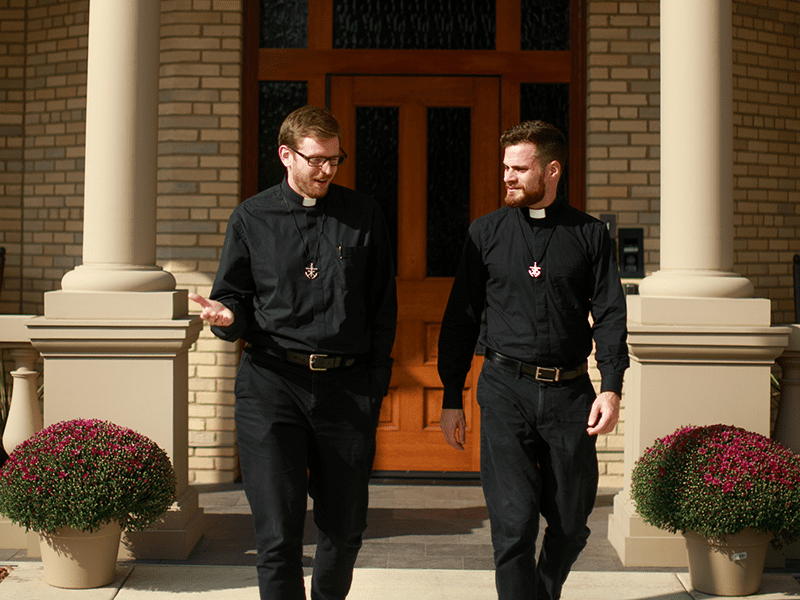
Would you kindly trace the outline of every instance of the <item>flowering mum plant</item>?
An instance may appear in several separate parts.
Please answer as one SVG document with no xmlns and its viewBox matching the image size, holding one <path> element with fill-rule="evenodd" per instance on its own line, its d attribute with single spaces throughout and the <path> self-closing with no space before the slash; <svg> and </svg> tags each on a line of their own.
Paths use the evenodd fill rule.
<svg viewBox="0 0 800 600">
<path fill-rule="evenodd" d="M 149 528 L 170 506 L 175 499 L 176 483 L 173 467 L 165 451 L 148 438 L 131 430 L 106 421 L 81 419 L 59 422 L 44 429 L 18 446 L 0 470 L 0 513 L 19 525 L 41 533 L 48 533 L 60 527 L 69 527 L 84 531 L 95 531 L 115 519 L 123 529 L 139 531 Z"/>
<path fill-rule="evenodd" d="M 774 535 L 772 542 L 775 547 L 800 539 L 800 457 L 780 444 L 761 435 L 728 425 L 682 427 L 672 434 L 655 441 L 636 462 L 632 474 L 631 495 L 643 520 L 657 527 L 673 532 L 693 531 L 704 537 L 721 539 L 749 528 Z"/>
</svg>

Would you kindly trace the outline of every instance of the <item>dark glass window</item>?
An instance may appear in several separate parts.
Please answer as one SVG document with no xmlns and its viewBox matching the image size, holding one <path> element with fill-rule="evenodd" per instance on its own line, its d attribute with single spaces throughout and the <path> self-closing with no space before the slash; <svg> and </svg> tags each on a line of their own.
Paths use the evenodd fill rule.
<svg viewBox="0 0 800 600">
<path fill-rule="evenodd" d="M 259 139 L 258 143 L 259 165 L 259 172 L 258 176 L 259 190 L 263 190 L 282 181 L 285 173 L 285 169 L 279 158 L 277 151 L 278 146 L 277 141 L 280 126 L 284 119 L 290 112 L 307 104 L 307 82 L 260 81 L 259 86 Z"/>
<path fill-rule="evenodd" d="M 569 84 L 522 83 L 520 87 L 520 111 L 521 121 L 532 120 L 543 120 L 558 128 L 569 141 Z M 566 165 L 559 184 L 559 197 L 564 198 L 567 193 L 567 172 L 570 165 Z"/>
<path fill-rule="evenodd" d="M 568 51 L 570 47 L 570 0 L 523 0 L 522 4 L 521 27 L 521 49 L 527 51 Z"/>
<path fill-rule="evenodd" d="M 308 48 L 308 0 L 260 0 L 260 48 Z"/>
<path fill-rule="evenodd" d="M 386 219 L 392 245 L 395 270 L 397 265 L 398 213 L 398 154 L 399 132 L 399 107 L 356 107 L 356 139 L 355 143 L 356 165 L 356 190 L 370 196 L 380 205 Z"/>
<path fill-rule="evenodd" d="M 427 141 L 428 146 L 427 201 L 427 277 L 443 277 L 454 276 L 470 221 L 471 108 L 466 107 L 429 107 Z"/>
<path fill-rule="evenodd" d="M 344 49 L 460 49 L 490 50 L 495 48 L 496 10 L 494 0 L 334 0 L 333 47 Z"/>
</svg>

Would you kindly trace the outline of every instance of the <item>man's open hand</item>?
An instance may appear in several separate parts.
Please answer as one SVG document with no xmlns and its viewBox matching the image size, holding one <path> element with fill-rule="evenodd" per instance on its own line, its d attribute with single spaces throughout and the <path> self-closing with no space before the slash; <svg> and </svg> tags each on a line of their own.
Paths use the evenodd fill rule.
<svg viewBox="0 0 800 600">
<path fill-rule="evenodd" d="M 234 315 L 231 310 L 221 303 L 216 301 L 207 299 L 193 292 L 188 292 L 188 298 L 200 305 L 203 309 L 199 315 L 202 320 L 214 326 L 227 327 L 233 324 L 234 320 Z"/>
</svg>

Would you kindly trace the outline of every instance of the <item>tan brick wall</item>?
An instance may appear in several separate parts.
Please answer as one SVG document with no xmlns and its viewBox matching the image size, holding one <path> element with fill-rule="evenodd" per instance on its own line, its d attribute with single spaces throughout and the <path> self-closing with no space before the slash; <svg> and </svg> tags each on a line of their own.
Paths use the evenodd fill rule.
<svg viewBox="0 0 800 600">
<path fill-rule="evenodd" d="M 773 323 L 793 322 L 792 259 L 800 250 L 800 158 L 800 110 L 797 102 L 800 60 L 796 40 L 800 32 L 800 4 L 779 0 L 739 1 L 733 3 L 734 181 L 735 270 L 753 281 L 757 296 L 772 299 Z M 588 3 L 588 61 L 587 208 L 592 214 L 616 213 L 619 225 L 644 228 L 647 273 L 658 269 L 659 224 L 659 71 L 658 22 L 659 2 L 592 1 Z"/>
<path fill-rule="evenodd" d="M 587 211 L 596 216 L 605 213 L 616 214 L 618 227 L 640 227 L 644 229 L 645 247 L 645 269 L 647 273 L 657 270 L 659 259 L 659 206 L 660 198 L 659 175 L 660 140 L 659 69 L 659 1 L 588 1 L 587 62 Z"/>
<path fill-rule="evenodd" d="M 0 0 L 0 209 L 0 244 L 8 248 L 7 275 L 0 297 L 0 313 L 43 313 L 43 292 L 59 288 L 62 275 L 81 262 L 82 238 L 88 1 L 26 0 Z M 241 1 L 224 0 L 164 0 L 162 6 L 159 142 L 158 263 L 175 274 L 179 287 L 207 294 L 214 276 L 227 218 L 239 197 L 240 78 L 241 66 Z M 215 339 L 206 329 L 190 353 L 190 481 L 201 483 L 233 480 L 238 473 L 233 420 L 233 383 L 238 348 Z"/>
<path fill-rule="evenodd" d="M 800 3 L 780 0 L 762 0 L 758 2 L 734 2 L 733 21 L 734 83 L 734 148 L 735 254 L 736 270 L 749 278 L 755 286 L 755 296 L 771 298 L 773 323 L 794 323 L 792 259 L 800 251 L 800 50 L 797 45 L 800 28 Z"/>
<path fill-rule="evenodd" d="M 81 247 L 88 0 L 0 0 L 0 243 L 9 249 L 5 283 L 0 294 L 0 313 L 41 312 L 43 291 L 59 288 L 62 275 L 80 261 Z M 159 111 L 158 264 L 175 274 L 179 287 L 207 294 L 213 281 L 228 215 L 239 199 L 242 0 L 163 0 Z M 782 0 L 734 1 L 735 242 L 736 269 L 754 281 L 758 295 L 772 298 L 774 322 L 792 321 L 791 256 L 800 250 L 800 194 L 798 190 L 798 52 L 795 41 L 800 29 L 798 4 Z M 659 1 L 588 1 L 587 6 L 587 209 L 591 214 L 616 213 L 618 226 L 644 228 L 647 273 L 659 268 Z M 233 389 L 238 347 L 219 341 L 206 329 L 190 353 L 190 479 L 197 483 L 230 481 L 238 474 L 233 419 Z M 615 433 L 598 439 L 601 461 L 601 485 L 621 485 L 623 421 Z"/>
<path fill-rule="evenodd" d="M 59 288 L 61 277 L 81 261 L 83 220 L 83 194 L 87 55 L 88 39 L 88 0 L 57 2 L 45 0 L 29 0 L 27 10 L 25 108 L 24 170 L 22 242 L 22 311 L 40 314 L 43 310 L 43 292 Z"/>
<path fill-rule="evenodd" d="M 587 5 L 587 212 L 596 216 L 609 213 L 616 215 L 617 227 L 642 227 L 644 235 L 646 274 L 658 269 L 659 258 L 659 207 L 660 197 L 659 174 L 660 165 L 659 44 L 659 1 L 590 1 Z M 624 396 L 621 419 L 613 433 L 599 437 L 597 441 L 601 486 L 619 487 L 623 486 Z M 593 368 L 593 377 L 599 390 L 599 373 Z"/>
<path fill-rule="evenodd" d="M 168 0 L 162 2 L 159 119 L 157 243 L 158 264 L 174 274 L 180 287 L 208 296 L 215 276 L 228 217 L 239 201 L 240 186 L 241 78 L 241 2 L 229 0 Z M 190 483 L 231 482 L 239 474 L 235 438 L 233 385 L 238 359 L 238 345 L 219 341 L 206 326 L 190 353 L 189 408 L 189 453 Z"/>
<path fill-rule="evenodd" d="M 800 33 L 800 4 L 779 0 L 739 1 L 733 2 L 734 196 L 734 269 L 754 282 L 757 297 L 771 298 L 774 324 L 793 322 L 792 259 L 800 250 L 800 110 L 799 106 L 800 54 L 795 41 Z M 616 213 L 618 225 L 644 228 L 646 273 L 659 269 L 659 38 L 659 1 L 588 1 L 587 144 L 587 209 L 591 214 Z M 623 423 L 617 432 L 598 443 L 607 460 L 601 469 L 615 469 L 613 450 L 608 452 L 603 447 L 621 445 Z"/>
<path fill-rule="evenodd" d="M 0 290 L 0 314 L 18 313 L 22 311 L 20 289 L 20 260 L 22 245 L 22 201 L 24 152 L 23 143 L 25 69 L 25 0 L 0 0 L 0 245 L 7 250 L 3 284 Z"/>
<path fill-rule="evenodd" d="M 599 480 L 599 486 L 609 488 L 621 488 L 623 484 L 624 462 L 624 433 L 625 429 L 624 418 L 624 408 L 625 396 L 623 388 L 622 409 L 620 420 L 612 433 L 598 436 L 596 445 L 598 456 Z M 591 380 L 596 390 L 600 390 L 601 380 L 600 373 L 592 355 L 589 362 Z"/>
</svg>

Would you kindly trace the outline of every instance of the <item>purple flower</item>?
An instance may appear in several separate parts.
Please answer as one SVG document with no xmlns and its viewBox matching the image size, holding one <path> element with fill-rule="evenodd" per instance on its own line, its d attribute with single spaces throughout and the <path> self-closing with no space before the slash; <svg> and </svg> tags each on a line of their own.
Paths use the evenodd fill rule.
<svg viewBox="0 0 800 600">
<path fill-rule="evenodd" d="M 719 424 L 701 427 L 687 426 L 655 441 L 636 462 L 632 475 L 631 495 L 642 518 L 647 522 L 670 531 L 694 530 L 703 535 L 722 537 L 748 527 L 773 533 L 776 546 L 800 538 L 800 457 L 774 441 L 758 434 L 728 425 Z"/>
<path fill-rule="evenodd" d="M 104 421 L 79 419 L 54 424 L 22 443 L 0 469 L 0 483 L 4 492 L 0 495 L 0 512 L 26 528 L 38 531 L 49 531 L 61 526 L 69 526 L 84 530 L 95 530 L 112 519 L 117 520 L 126 528 L 133 530 L 145 530 L 173 503 L 175 494 L 175 475 L 167 454 L 151 440 L 132 430 Z"/>
</svg>

